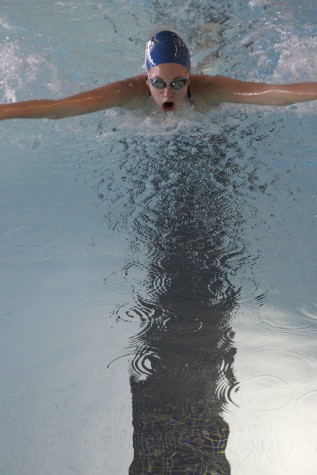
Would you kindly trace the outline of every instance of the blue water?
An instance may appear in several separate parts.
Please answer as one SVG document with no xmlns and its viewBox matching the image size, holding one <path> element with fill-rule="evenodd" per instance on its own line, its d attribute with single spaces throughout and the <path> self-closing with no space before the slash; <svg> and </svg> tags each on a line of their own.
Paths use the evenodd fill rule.
<svg viewBox="0 0 317 475">
<path fill-rule="evenodd" d="M 0 474 L 12 475 L 61 474 L 212 474 L 257 475 L 316 474 L 316 345 L 317 323 L 316 280 L 316 103 L 280 108 L 226 105 L 203 115 L 193 111 L 187 116 L 134 113 L 114 110 L 58 121 L 2 121 L 0 129 L 0 242 L 0 386 Z M 195 71 L 270 82 L 315 80 L 317 7 L 314 2 L 260 0 L 221 2 L 142 1 L 94 2 L 82 0 L 62 2 L 13 0 L 0 5 L 0 99 L 4 101 L 63 96 L 142 72 L 144 42 L 158 25 L 176 29 L 190 45 Z"/>
</svg>

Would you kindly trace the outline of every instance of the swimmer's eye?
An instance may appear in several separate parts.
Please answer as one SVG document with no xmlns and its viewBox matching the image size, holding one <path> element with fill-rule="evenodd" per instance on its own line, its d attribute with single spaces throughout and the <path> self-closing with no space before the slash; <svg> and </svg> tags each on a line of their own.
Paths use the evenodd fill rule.
<svg viewBox="0 0 317 475">
<path fill-rule="evenodd" d="M 186 78 L 182 79 L 178 79 L 171 82 L 171 87 L 174 89 L 180 89 L 184 87 L 188 82 L 188 79 L 184 79 Z"/>
<path fill-rule="evenodd" d="M 161 89 L 163 89 L 168 86 L 166 84 L 164 81 L 154 78 L 149 78 L 149 80 L 151 84 L 154 88 Z"/>
<path fill-rule="evenodd" d="M 184 87 L 188 82 L 188 79 L 186 78 L 182 79 L 177 79 L 173 81 L 170 83 L 170 87 L 173 89 L 180 89 Z M 160 79 L 154 78 L 149 78 L 149 80 L 151 84 L 154 88 L 161 89 L 163 89 L 167 87 L 167 83 Z"/>
</svg>

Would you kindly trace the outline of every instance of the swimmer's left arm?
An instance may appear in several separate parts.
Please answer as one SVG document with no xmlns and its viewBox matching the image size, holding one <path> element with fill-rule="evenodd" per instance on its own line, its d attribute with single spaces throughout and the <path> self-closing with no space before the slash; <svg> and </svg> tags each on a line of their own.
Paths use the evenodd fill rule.
<svg viewBox="0 0 317 475">
<path fill-rule="evenodd" d="M 221 76 L 209 76 L 197 75 L 193 80 L 193 93 L 195 89 L 197 92 L 205 101 L 209 106 L 217 105 L 223 102 L 278 106 L 285 106 L 301 102 L 317 100 L 317 82 L 312 82 L 275 85 L 271 84 L 242 81 Z"/>
</svg>

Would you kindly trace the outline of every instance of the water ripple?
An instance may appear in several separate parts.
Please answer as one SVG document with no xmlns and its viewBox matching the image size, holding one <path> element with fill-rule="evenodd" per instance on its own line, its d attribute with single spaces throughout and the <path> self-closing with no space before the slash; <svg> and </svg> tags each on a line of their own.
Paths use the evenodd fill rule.
<svg viewBox="0 0 317 475">
<path fill-rule="evenodd" d="M 99 357 L 90 362 L 87 366 L 86 372 L 89 380 L 96 381 L 106 381 L 109 379 L 109 375 L 107 373 L 110 367 L 116 362 L 123 358 L 127 359 L 133 353 L 128 350 L 119 350 L 119 349 L 111 352 L 110 351 L 106 354 Z"/>
<path fill-rule="evenodd" d="M 229 381 L 224 372 L 222 372 L 219 379 L 216 390 L 216 394 L 218 398 L 226 403 L 226 411 L 228 411 L 228 403 L 238 406 L 234 399 L 234 394 L 238 392 L 239 388 L 239 384 L 237 383 L 233 384 Z"/>
<path fill-rule="evenodd" d="M 315 303 L 310 303 L 306 302 L 304 307 L 304 305 L 301 306 L 301 312 L 302 320 L 309 325 L 310 330 L 317 331 L 317 304 Z"/>
<path fill-rule="evenodd" d="M 312 414 L 314 414 L 316 410 L 317 404 L 317 387 L 311 389 L 298 397 L 295 403 L 296 411 L 300 417 L 315 425 L 315 421 L 312 420 Z M 314 380 L 316 382 L 316 374 Z"/>
<path fill-rule="evenodd" d="M 263 412 L 281 411 L 294 402 L 295 394 L 305 388 L 309 388 L 313 377 L 312 370 L 315 364 L 314 358 L 305 352 L 293 349 L 262 349 L 248 352 L 238 361 L 240 387 L 246 396 L 248 406 L 253 410 Z"/>
<path fill-rule="evenodd" d="M 167 273 L 164 269 L 162 261 L 158 260 L 150 264 L 148 268 L 149 273 L 148 276 L 148 293 L 154 297 L 152 298 L 156 298 L 161 295 L 165 293 L 169 289 L 171 282 L 171 276 L 167 274 Z"/>
<path fill-rule="evenodd" d="M 249 409 L 258 412 L 275 412 L 283 410 L 291 404 L 293 400 L 293 396 L 291 390 L 291 386 L 286 380 L 271 373 L 263 373 L 240 382 L 240 386 L 247 394 L 247 401 Z"/>
<path fill-rule="evenodd" d="M 143 263 L 138 261 L 134 261 L 127 264 L 119 271 L 112 272 L 111 274 L 104 279 L 104 282 L 111 291 L 118 294 L 122 295 L 123 293 L 127 295 L 131 292 L 131 287 L 132 290 L 137 289 L 141 286 L 144 286 L 145 277 L 147 273 L 147 266 Z"/>
<path fill-rule="evenodd" d="M 137 304 L 133 305 L 127 303 L 118 306 L 113 313 L 117 321 L 134 322 L 141 326 L 141 330 L 133 339 L 138 339 L 142 334 L 148 330 L 155 320 L 157 324 L 161 320 L 160 318 L 154 319 L 157 314 L 161 314 L 161 307 L 153 301 L 148 300 L 138 296 Z"/>
<path fill-rule="evenodd" d="M 140 347 L 135 349 L 135 355 L 131 363 L 130 369 L 130 373 L 137 381 L 141 381 L 146 379 L 150 375 L 154 372 L 157 362 L 159 358 L 155 351 L 144 347 Z"/>
<path fill-rule="evenodd" d="M 202 328 L 202 324 L 201 320 L 197 317 L 186 315 L 175 315 L 165 320 L 164 327 L 167 331 L 175 333 L 190 333 L 199 332 Z"/>
<path fill-rule="evenodd" d="M 261 332 L 267 332 L 271 334 L 290 334 L 303 335 L 317 332 L 317 325 L 313 325 L 317 320 L 317 314 L 312 307 L 311 311 L 307 307 L 298 311 L 298 314 L 294 314 L 282 312 L 278 306 L 271 305 L 269 306 L 263 306 L 258 312 L 254 312 L 253 317 L 253 323 L 261 329 Z"/>
</svg>

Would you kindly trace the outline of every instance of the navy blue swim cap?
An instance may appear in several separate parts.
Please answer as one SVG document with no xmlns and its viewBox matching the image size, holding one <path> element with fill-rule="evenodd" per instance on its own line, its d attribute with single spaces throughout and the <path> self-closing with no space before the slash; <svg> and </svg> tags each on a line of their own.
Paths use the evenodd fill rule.
<svg viewBox="0 0 317 475">
<path fill-rule="evenodd" d="M 162 31 L 156 34 L 146 43 L 145 60 L 145 65 L 148 72 L 154 66 L 164 63 L 175 63 L 183 65 L 189 70 L 191 65 L 189 50 L 184 42 L 176 33 L 169 31 Z"/>
</svg>

